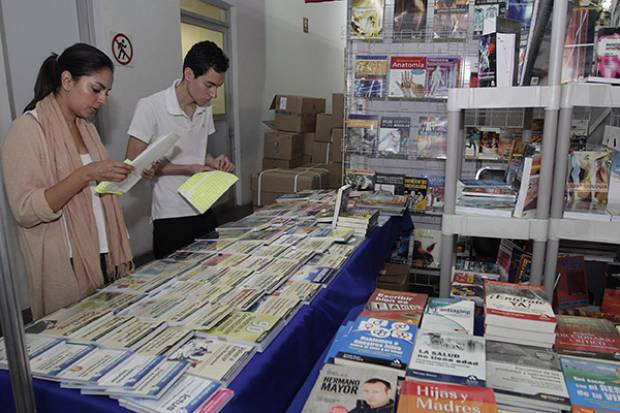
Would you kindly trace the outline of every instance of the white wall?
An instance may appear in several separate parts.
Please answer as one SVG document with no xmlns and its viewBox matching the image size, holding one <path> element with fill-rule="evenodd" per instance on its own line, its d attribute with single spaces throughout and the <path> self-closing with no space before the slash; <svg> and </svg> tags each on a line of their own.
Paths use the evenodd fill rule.
<svg viewBox="0 0 620 413">
<path fill-rule="evenodd" d="M 8 64 L 4 67 L 4 60 L 0 60 L 2 67 L 0 75 L 0 143 L 4 142 L 11 120 L 11 106 L 15 116 L 20 116 L 24 107 L 33 97 L 34 84 L 40 65 L 52 52 L 61 53 L 63 49 L 79 40 L 76 5 L 76 0 L 56 0 L 52 2 L 43 0 L 1 0 L 3 30 L 6 53 L 4 57 Z M 15 232 L 15 222 L 7 216 L 1 216 L 3 222 L 9 223 L 5 228 L 9 237 L 8 244 L 12 267 L 23 309 L 29 307 L 28 283 Z M 6 204 L 6 213 L 11 214 Z M 8 94 L 9 86 L 13 94 Z M 5 203 L 3 198 L 0 203 Z"/>
<path fill-rule="evenodd" d="M 116 66 L 113 86 L 107 106 L 102 109 L 100 116 L 100 133 L 112 159 L 124 159 L 128 137 L 127 132 L 138 100 L 170 86 L 181 74 L 180 7 L 178 0 L 98 0 L 93 1 L 95 45 L 111 56 L 111 32 L 119 32 L 128 33 L 133 40 L 134 60 L 131 67 Z M 135 256 L 151 250 L 152 244 L 152 227 L 150 221 L 151 190 L 149 182 L 143 182 L 121 198 L 132 247 Z"/>
<path fill-rule="evenodd" d="M 238 203 L 242 204 L 251 203 L 251 195 L 250 186 L 252 174 L 260 170 L 262 154 L 261 122 L 263 118 L 266 70 L 265 41 L 266 43 L 265 0 L 230 0 L 232 25 L 231 40 L 232 46 L 230 75 L 232 75 L 233 89 L 233 114 L 236 139 L 235 155 L 237 163 L 237 171 L 240 177 L 240 185 L 237 193 Z"/>
<path fill-rule="evenodd" d="M 302 1 L 278 0 L 266 0 L 266 83 L 263 103 L 265 116 L 274 117 L 267 109 L 275 93 L 297 94 L 327 98 L 327 112 L 331 111 L 331 93 L 344 91 L 344 59 L 346 15 L 346 1 L 306 4 Z M 309 17 L 309 33 L 302 33 L 302 17 Z"/>
</svg>

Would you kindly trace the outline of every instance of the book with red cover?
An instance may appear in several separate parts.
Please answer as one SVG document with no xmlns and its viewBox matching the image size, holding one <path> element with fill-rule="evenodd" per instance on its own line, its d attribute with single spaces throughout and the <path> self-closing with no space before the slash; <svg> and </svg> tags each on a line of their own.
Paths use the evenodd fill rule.
<svg viewBox="0 0 620 413">
<path fill-rule="evenodd" d="M 448 384 L 443 384 L 420 381 L 411 381 L 407 380 L 402 383 L 398 405 L 397 409 L 398 413 L 422 413 L 445 412 L 466 412 L 489 413 L 496 413 L 497 409 L 495 396 L 493 390 L 489 388 Z"/>
<path fill-rule="evenodd" d="M 614 264 L 608 264 L 607 275 L 602 304 L 602 312 L 606 314 L 606 317 L 613 320 L 620 319 L 620 265 Z"/>
<path fill-rule="evenodd" d="M 558 316 L 558 326 L 555 345 L 555 350 L 563 354 L 585 357 L 591 357 L 608 359 L 620 361 L 620 336 L 613 323 L 605 319 L 570 316 Z"/>
<path fill-rule="evenodd" d="M 559 277 L 554 293 L 554 310 L 584 306 L 589 305 L 589 300 L 585 264 L 583 256 L 558 256 L 556 271 Z"/>
<path fill-rule="evenodd" d="M 365 306 L 361 314 L 363 316 L 410 323 L 418 326 L 420 322 L 426 303 L 428 296 L 427 294 L 414 293 L 381 289 L 375 289 Z"/>
<path fill-rule="evenodd" d="M 552 308 L 546 297 L 545 289 L 541 286 L 514 284 L 489 280 L 485 280 L 485 324 L 490 325 L 496 325 L 502 327 L 516 328 L 526 330 L 533 330 L 546 333 L 554 333 L 556 324 L 556 318 Z"/>
</svg>

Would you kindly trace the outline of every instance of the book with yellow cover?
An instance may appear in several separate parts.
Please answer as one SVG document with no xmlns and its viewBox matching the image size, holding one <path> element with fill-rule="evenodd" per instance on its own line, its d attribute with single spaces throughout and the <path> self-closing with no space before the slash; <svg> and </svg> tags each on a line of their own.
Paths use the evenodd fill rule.
<svg viewBox="0 0 620 413">
<path fill-rule="evenodd" d="M 184 198 L 201 214 L 205 212 L 231 187 L 238 181 L 238 177 L 229 173 L 221 171 L 208 171 L 195 174 L 182 184 L 178 189 L 179 194 Z"/>
</svg>

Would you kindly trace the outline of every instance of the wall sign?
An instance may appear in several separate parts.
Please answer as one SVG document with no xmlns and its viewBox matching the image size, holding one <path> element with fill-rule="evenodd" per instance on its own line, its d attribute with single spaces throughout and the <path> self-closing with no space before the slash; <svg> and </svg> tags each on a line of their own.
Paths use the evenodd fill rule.
<svg viewBox="0 0 620 413">
<path fill-rule="evenodd" d="M 118 64 L 123 66 L 127 66 L 131 64 L 133 60 L 133 55 L 134 53 L 132 41 L 128 35 L 124 33 L 119 32 L 117 33 L 113 33 L 112 36 L 111 48 L 114 61 Z"/>
</svg>

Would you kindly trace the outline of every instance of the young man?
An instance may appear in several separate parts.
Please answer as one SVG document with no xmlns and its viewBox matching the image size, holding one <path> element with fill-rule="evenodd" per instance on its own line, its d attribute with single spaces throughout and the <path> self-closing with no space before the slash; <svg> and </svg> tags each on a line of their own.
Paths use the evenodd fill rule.
<svg viewBox="0 0 620 413">
<path fill-rule="evenodd" d="M 153 250 L 155 257 L 159 259 L 192 242 L 197 237 L 212 231 L 215 226 L 215 220 L 211 209 L 200 216 L 185 199 L 179 195 L 177 190 L 188 177 L 196 173 L 212 169 L 216 169 L 231 172 L 235 167 L 225 155 L 214 157 L 207 151 L 208 135 L 215 132 L 211 102 L 217 95 L 217 89 L 224 83 L 225 73 L 228 68 L 228 59 L 220 48 L 212 42 L 204 41 L 195 44 L 186 55 L 183 64 L 183 78 L 175 81 L 169 88 L 142 99 L 138 103 L 128 133 L 127 158 L 133 159 L 151 143 L 163 135 L 172 132 L 178 134 L 180 138 L 166 161 L 143 173 L 144 178 L 154 178 L 154 185 L 152 205 L 153 233 Z"/>
</svg>

